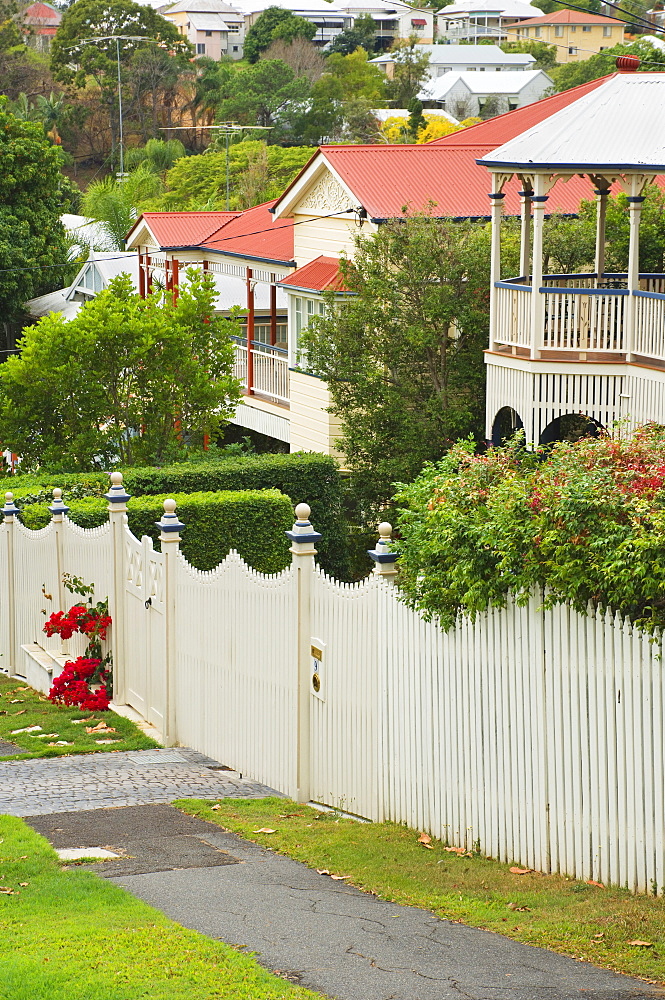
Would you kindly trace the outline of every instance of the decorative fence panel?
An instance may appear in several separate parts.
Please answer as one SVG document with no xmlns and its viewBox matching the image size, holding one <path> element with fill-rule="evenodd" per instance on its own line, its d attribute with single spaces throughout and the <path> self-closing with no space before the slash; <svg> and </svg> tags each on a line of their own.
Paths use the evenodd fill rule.
<svg viewBox="0 0 665 1000">
<path fill-rule="evenodd" d="M 58 519 L 35 533 L 22 528 L 7 505 L 0 543 L 0 569 L 8 593 L 0 612 L 0 652 L 11 659 L 13 634 L 20 643 L 41 638 L 42 583 L 49 594 L 58 594 L 58 572 L 76 573 L 112 597 L 116 693 L 165 733 L 168 743 L 184 743 L 291 796 L 339 808 L 374 820 L 389 819 L 427 832 L 452 844 L 536 869 L 661 893 L 665 884 L 665 700 L 661 638 L 647 636 L 616 615 L 592 610 L 583 616 L 566 605 L 544 610 L 539 594 L 524 605 L 489 610 L 472 621 L 462 617 L 447 634 L 399 601 L 385 530 L 373 554 L 375 574 L 352 586 L 328 578 L 314 563 L 316 534 L 300 506 L 291 537 L 292 566 L 272 577 L 253 571 L 233 552 L 211 573 L 193 569 L 178 552 L 180 525 L 169 500 L 160 524 L 163 552 L 153 552 L 151 539 L 136 540 L 127 528 L 124 491 L 117 477 L 109 493 L 111 527 L 86 532 Z"/>
<path fill-rule="evenodd" d="M 63 516 L 60 535 L 62 550 L 61 559 L 64 572 L 79 578 L 84 584 L 94 586 L 93 603 L 107 599 L 111 593 L 112 583 L 112 562 L 107 559 L 100 559 L 100 551 L 108 550 L 110 543 L 110 522 L 91 529 L 83 529 L 68 518 Z M 88 642 L 87 637 L 78 632 L 63 644 L 68 656 L 75 657 L 83 654 Z M 65 602 L 68 607 L 75 602 L 86 599 L 65 591 Z"/>
<path fill-rule="evenodd" d="M 176 678 L 177 730 L 179 740 L 228 764 L 292 796 L 296 791 L 296 728 L 294 724 L 298 692 L 296 583 L 292 567 L 275 576 L 265 576 L 248 567 L 234 551 L 212 573 L 195 570 L 179 555 L 176 574 Z"/>
</svg>

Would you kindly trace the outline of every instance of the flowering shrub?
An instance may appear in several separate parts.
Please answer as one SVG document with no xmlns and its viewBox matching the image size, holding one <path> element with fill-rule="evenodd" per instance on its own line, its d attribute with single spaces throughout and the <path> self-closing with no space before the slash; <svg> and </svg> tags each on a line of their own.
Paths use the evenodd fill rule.
<svg viewBox="0 0 665 1000">
<path fill-rule="evenodd" d="M 547 587 L 547 604 L 568 601 L 583 612 L 590 602 L 622 611 L 643 627 L 665 626 L 665 428 L 653 424 L 640 428 L 630 441 L 605 437 L 558 443 L 551 449 L 529 454 L 518 440 L 476 456 L 470 443 L 457 444 L 441 462 L 427 466 L 413 484 L 401 486 L 398 494 L 401 582 L 405 599 L 428 616 L 437 616 L 445 628 L 451 627 L 460 611 L 473 615 L 490 605 L 503 606 L 509 591 L 523 604 L 535 585 Z"/>
<path fill-rule="evenodd" d="M 64 639 L 69 639 L 77 632 L 87 636 L 88 642 L 84 655 L 67 661 L 62 672 L 54 681 L 48 696 L 53 702 L 95 711 L 108 709 L 112 690 L 112 677 L 111 654 L 103 655 L 101 644 L 107 637 L 112 620 L 108 613 L 108 606 L 106 601 L 92 605 L 76 604 L 66 612 L 55 612 L 46 621 L 43 630 L 49 637 L 58 634 Z M 65 581 L 66 587 L 82 595 L 93 591 L 75 578 L 68 577 Z"/>
</svg>

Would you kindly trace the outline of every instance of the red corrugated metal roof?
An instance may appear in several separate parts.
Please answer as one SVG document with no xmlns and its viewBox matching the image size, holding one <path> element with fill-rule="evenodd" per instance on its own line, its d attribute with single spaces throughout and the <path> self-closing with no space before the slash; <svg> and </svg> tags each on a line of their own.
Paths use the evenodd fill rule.
<svg viewBox="0 0 665 1000">
<path fill-rule="evenodd" d="M 141 217 L 148 226 L 158 242 L 160 248 L 173 247 L 196 247 L 207 237 L 217 232 L 225 225 L 238 216 L 237 212 L 145 212 Z M 133 233 L 141 219 L 132 228 Z"/>
<path fill-rule="evenodd" d="M 292 263 L 294 253 L 293 220 L 286 218 L 274 220 L 270 210 L 276 203 L 276 199 L 246 210 L 227 223 L 217 232 L 212 233 L 201 242 L 201 246 L 225 253 L 256 258 L 262 260 L 286 263 Z"/>
<path fill-rule="evenodd" d="M 320 256 L 293 272 L 281 281 L 280 285 L 289 285 L 321 292 L 329 290 L 341 291 L 346 290 L 340 273 L 338 259 L 325 256 Z"/>
<path fill-rule="evenodd" d="M 566 23 L 577 24 L 612 24 L 625 26 L 625 22 L 620 20 L 605 16 L 568 9 L 561 9 L 551 13 L 517 22 L 515 25 L 511 25 L 511 31 L 515 28 L 520 29 L 526 26 L 537 26 Z"/>
<path fill-rule="evenodd" d="M 36 18 L 40 20 L 50 20 L 58 25 L 62 19 L 62 14 L 52 6 L 41 2 L 35 2 L 26 8 L 23 12 L 23 18 L 29 22 L 32 18 Z"/>
<path fill-rule="evenodd" d="M 374 219 L 394 218 L 428 209 L 433 202 L 433 215 L 456 218 L 489 216 L 489 177 L 485 168 L 475 163 L 476 159 L 575 101 L 602 84 L 603 80 L 597 80 L 452 134 L 429 144 L 415 145 L 328 146 L 321 148 L 321 153 Z M 592 197 L 592 185 L 587 179 L 574 177 L 564 185 L 561 181 L 552 189 L 547 210 L 571 214 L 577 211 L 581 199 Z M 506 213 L 519 214 L 519 182 L 515 179 L 506 186 Z"/>
</svg>

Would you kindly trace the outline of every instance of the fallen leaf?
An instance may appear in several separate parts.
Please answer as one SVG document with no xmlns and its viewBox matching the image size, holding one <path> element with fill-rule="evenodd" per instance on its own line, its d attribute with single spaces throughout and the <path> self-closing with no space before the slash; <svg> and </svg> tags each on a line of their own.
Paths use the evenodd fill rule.
<svg viewBox="0 0 665 1000">
<path fill-rule="evenodd" d="M 56 742 L 51 742 L 46 745 L 50 747 L 59 746 L 70 746 L 74 744 L 71 742 L 62 741 L 58 741 Z"/>
<path fill-rule="evenodd" d="M 27 710 L 20 710 L 11 714 L 14 716 L 18 716 L 26 713 Z"/>
<path fill-rule="evenodd" d="M 11 731 L 11 735 L 14 735 L 22 733 L 29 733 L 39 731 L 41 731 L 42 727 L 38 725 L 27 727 L 17 730 Z"/>
<path fill-rule="evenodd" d="M 122 742 L 122 741 L 111 739 L 101 739 L 99 740 L 95 740 L 95 743 L 99 745 L 106 745 L 113 744 L 118 742 Z"/>
<path fill-rule="evenodd" d="M 86 727 L 86 733 L 90 734 L 97 732 L 113 732 L 117 731 L 114 728 L 108 727 L 104 721 L 103 721 L 92 727 Z"/>
<path fill-rule="evenodd" d="M 604 884 L 601 883 L 593 880 L 587 880 L 586 884 L 601 888 L 605 888 Z"/>
<path fill-rule="evenodd" d="M 93 722 L 98 721 L 93 717 L 86 718 L 74 719 L 70 720 L 70 724 L 80 724 Z"/>
<path fill-rule="evenodd" d="M 52 739 L 58 737 L 59 734 L 55 733 L 41 733 L 39 734 L 33 734 L 30 738 L 42 739 L 47 738 Z"/>
<path fill-rule="evenodd" d="M 640 947 L 653 947 L 653 943 L 648 941 L 636 940 L 627 941 L 627 945 L 631 946 Z"/>
<path fill-rule="evenodd" d="M 450 853 L 454 853 L 458 855 L 466 855 L 466 848 L 456 847 L 445 847 L 444 850 Z"/>
<path fill-rule="evenodd" d="M 268 828 L 261 828 L 253 831 L 254 833 L 273 834 L 276 832 L 274 829 Z"/>
<path fill-rule="evenodd" d="M 425 833 L 421 833 L 418 839 L 418 843 L 425 845 L 429 845 L 431 842 L 431 837 Z"/>
<path fill-rule="evenodd" d="M 24 703 L 24 700 L 22 699 L 11 699 L 10 702 L 12 704 L 20 703 Z"/>
<path fill-rule="evenodd" d="M 509 869 L 510 873 L 521 875 L 529 873 L 533 870 L 525 868 L 524 869 L 514 866 Z"/>
<path fill-rule="evenodd" d="M 30 690 L 30 688 L 28 687 L 20 687 L 14 690 L 19 691 L 21 692 Z"/>
<path fill-rule="evenodd" d="M 317 869 L 317 873 L 321 875 L 326 875 L 326 876 L 330 875 L 330 874 L 329 870 L 325 869 Z"/>
<path fill-rule="evenodd" d="M 18 884 L 20 885 L 18 886 L 22 887 L 26 887 L 30 884 L 26 882 L 22 882 Z"/>
<path fill-rule="evenodd" d="M 0 893 L 5 894 L 16 894 L 14 890 L 9 887 L 0 886 Z"/>
<path fill-rule="evenodd" d="M 513 902 L 508 902 L 507 906 L 510 910 L 520 912 L 530 912 L 530 908 L 527 906 L 519 906 Z"/>
<path fill-rule="evenodd" d="M 330 876 L 332 880 L 343 880 L 347 879 L 351 877 L 350 875 L 338 875 L 334 874 Z"/>
<path fill-rule="evenodd" d="M 594 935 L 595 940 L 596 939 L 600 939 L 604 938 L 604 932 L 601 932 Z"/>
<path fill-rule="evenodd" d="M 214 811 L 222 809 L 220 804 L 216 804 L 211 807 L 211 809 Z"/>
</svg>

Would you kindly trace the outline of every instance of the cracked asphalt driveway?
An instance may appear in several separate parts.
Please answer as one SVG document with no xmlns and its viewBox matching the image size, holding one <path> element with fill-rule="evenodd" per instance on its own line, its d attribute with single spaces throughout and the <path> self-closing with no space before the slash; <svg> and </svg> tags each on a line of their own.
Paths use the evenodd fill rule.
<svg viewBox="0 0 665 1000">
<path fill-rule="evenodd" d="M 121 847 L 123 829 L 130 849 L 138 836 L 159 838 L 154 867 L 144 864 L 141 874 L 113 874 L 113 868 L 107 868 L 107 877 L 186 926 L 254 952 L 261 964 L 287 978 L 339 1000 L 620 1000 L 665 996 L 664 992 L 639 982 L 494 934 L 442 920 L 427 911 L 387 903 L 228 833 L 216 826 L 178 813 L 169 806 L 145 806 L 138 808 L 89 811 L 80 833 L 68 825 L 76 816 L 31 817 L 28 821 L 62 848 L 111 844 Z M 236 863 L 210 862 L 206 866 L 156 871 L 158 857 L 163 859 L 165 835 L 198 839 Z M 94 869 L 103 874 L 104 862 Z M 174 814 L 167 823 L 166 809 Z M 149 858 L 149 846 L 141 856 Z"/>
</svg>

